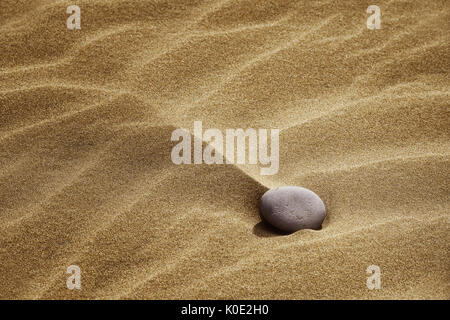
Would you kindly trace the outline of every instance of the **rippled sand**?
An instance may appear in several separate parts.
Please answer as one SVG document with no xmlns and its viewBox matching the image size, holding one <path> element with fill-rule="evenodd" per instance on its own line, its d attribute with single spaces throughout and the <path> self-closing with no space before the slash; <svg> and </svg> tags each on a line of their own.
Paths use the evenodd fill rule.
<svg viewBox="0 0 450 320">
<path fill-rule="evenodd" d="M 449 166 L 450 8 L 448 1 L 242 1 L 176 1 L 76 0 L 82 11 L 81 30 L 70 31 L 66 27 L 68 1 L 1 0 L 0 11 L 0 298 L 241 298 L 245 299 L 386 298 L 450 298 Z M 280 128 L 280 172 L 274 176 L 260 176 L 258 167 L 247 165 L 174 165 L 170 160 L 172 130 L 182 127 L 191 128 L 196 119 L 209 128 Z M 306 230 L 282 237 L 259 221 L 258 198 L 269 188 L 283 185 L 298 185 L 314 190 L 325 202 L 328 214 L 321 231 Z M 66 268 L 74 263 L 82 269 L 82 290 L 66 289 Z M 373 31 L 366 29 L 367 5 L 376 4 L 381 7 L 382 29 Z M 381 267 L 381 289 L 370 291 L 366 285 L 366 269 L 370 264 Z"/>
</svg>

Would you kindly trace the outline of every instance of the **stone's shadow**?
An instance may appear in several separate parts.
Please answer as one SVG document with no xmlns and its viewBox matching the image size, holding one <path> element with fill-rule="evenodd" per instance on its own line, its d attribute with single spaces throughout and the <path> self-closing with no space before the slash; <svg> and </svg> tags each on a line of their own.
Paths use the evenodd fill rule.
<svg viewBox="0 0 450 320">
<path fill-rule="evenodd" d="M 254 234 L 259 237 L 271 237 L 284 236 L 292 234 L 296 232 L 286 232 L 278 229 L 274 227 L 263 219 L 262 221 L 256 224 L 253 228 L 253 234 Z M 303 229 L 297 231 L 306 230 L 320 231 L 323 229 L 323 225 L 318 229 Z"/>
<path fill-rule="evenodd" d="M 263 219 L 262 220 L 262 221 L 256 224 L 253 228 L 253 234 L 254 234 L 259 237 L 272 237 L 283 236 L 291 234 L 293 234 L 288 232 L 282 231 L 274 227 Z"/>
</svg>

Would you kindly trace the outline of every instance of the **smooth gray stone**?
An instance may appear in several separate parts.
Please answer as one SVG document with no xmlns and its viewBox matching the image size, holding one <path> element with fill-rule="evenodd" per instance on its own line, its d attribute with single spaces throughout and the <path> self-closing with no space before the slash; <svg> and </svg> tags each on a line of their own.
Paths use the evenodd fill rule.
<svg viewBox="0 0 450 320">
<path fill-rule="evenodd" d="M 317 230 L 321 228 L 322 223 L 326 215 L 326 211 L 324 203 L 315 193 L 308 189 L 294 186 L 286 186 L 268 190 L 262 197 L 260 203 L 260 211 L 265 220 L 280 230 L 287 232 L 294 232 L 303 229 L 313 229 Z"/>
</svg>

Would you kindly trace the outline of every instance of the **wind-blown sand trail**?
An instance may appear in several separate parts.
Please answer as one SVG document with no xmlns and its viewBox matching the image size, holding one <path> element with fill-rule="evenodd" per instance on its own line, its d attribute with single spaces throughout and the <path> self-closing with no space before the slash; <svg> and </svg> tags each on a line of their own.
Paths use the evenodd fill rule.
<svg viewBox="0 0 450 320">
<path fill-rule="evenodd" d="M 450 298 L 450 203 L 449 199 L 450 109 L 450 6 L 448 1 L 263 1 L 223 0 L 219 1 L 1 0 L 0 13 L 0 299 L 179 298 L 286 299 L 360 298 L 365 299 Z M 170 159 L 172 130 L 190 128 L 197 119 L 209 128 L 280 128 L 280 172 L 273 176 L 261 176 L 257 167 L 250 165 L 174 165 Z M 258 199 L 270 187 L 295 184 L 315 191 L 324 201 L 328 211 L 322 230 L 279 235 L 262 223 L 258 211 Z M 373 3 L 381 7 L 382 29 L 368 31 L 366 8 Z M 66 289 L 67 266 L 78 265 L 82 271 L 82 290 Z M 73 3 L 81 7 L 81 30 L 68 30 L 66 8 Z M 372 264 L 381 267 L 381 290 L 368 290 L 366 268 Z"/>
</svg>

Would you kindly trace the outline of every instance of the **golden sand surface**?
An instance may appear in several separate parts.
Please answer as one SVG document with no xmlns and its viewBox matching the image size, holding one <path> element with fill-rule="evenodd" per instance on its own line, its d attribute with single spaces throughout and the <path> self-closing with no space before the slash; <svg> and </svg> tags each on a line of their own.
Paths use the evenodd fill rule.
<svg viewBox="0 0 450 320">
<path fill-rule="evenodd" d="M 0 0 L 0 298 L 51 299 L 125 298 L 158 299 L 327 299 L 450 299 L 449 219 L 450 3 L 446 1 L 359 1 L 215 0 L 211 1 L 101 0 L 55 1 Z M 280 169 L 278 174 L 262 176 L 254 165 L 173 165 L 171 132 L 178 128 L 191 128 L 197 119 L 209 128 L 280 128 Z M 284 185 L 297 185 L 311 189 L 322 198 L 328 211 L 321 231 L 305 230 L 282 236 L 261 222 L 257 201 L 267 189 Z M 82 271 L 82 290 L 67 290 L 67 266 L 78 265 Z M 73 3 L 81 7 L 81 30 L 68 30 L 66 8 Z M 381 8 L 381 30 L 368 30 L 366 8 L 373 3 Z M 381 267 L 381 290 L 368 290 L 366 269 L 370 264 Z"/>
</svg>

